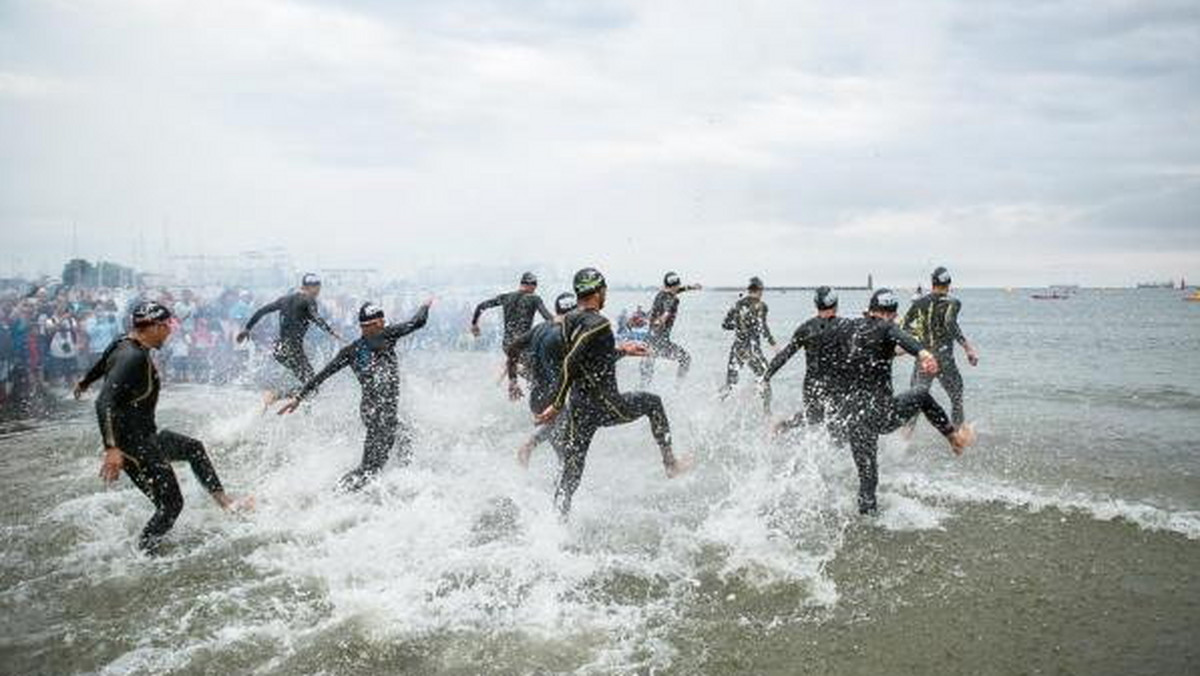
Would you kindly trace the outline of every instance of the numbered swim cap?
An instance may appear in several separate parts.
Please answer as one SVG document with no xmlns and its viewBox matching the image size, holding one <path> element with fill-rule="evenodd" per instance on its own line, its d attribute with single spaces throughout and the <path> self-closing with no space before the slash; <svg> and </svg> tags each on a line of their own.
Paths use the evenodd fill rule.
<svg viewBox="0 0 1200 676">
<path fill-rule="evenodd" d="M 520 279 L 520 285 L 527 285 L 536 286 L 538 283 L 538 279 L 536 275 L 532 272 L 528 272 L 523 273 Z"/>
<path fill-rule="evenodd" d="M 931 276 L 931 281 L 933 285 L 942 286 L 950 284 L 952 280 L 951 276 L 947 268 L 939 266 L 933 272 Z"/>
<path fill-rule="evenodd" d="M 384 312 L 382 308 L 370 302 L 365 302 L 360 308 L 358 315 L 359 323 L 366 324 L 384 318 Z"/>
<path fill-rule="evenodd" d="M 301 286 L 308 287 L 321 286 L 322 282 L 319 276 L 313 273 L 307 273 L 302 277 Z"/>
<path fill-rule="evenodd" d="M 882 288 L 875 291 L 871 297 L 869 307 L 869 311 L 895 312 L 898 308 L 898 300 L 895 294 L 888 288 Z"/>
<path fill-rule="evenodd" d="M 145 325 L 167 321 L 172 317 L 172 313 L 166 306 L 154 301 L 148 301 L 139 304 L 134 308 L 131 314 L 132 321 L 135 326 Z"/>
<path fill-rule="evenodd" d="M 565 292 L 557 297 L 555 301 L 555 310 L 558 315 L 563 315 L 577 308 L 577 301 L 576 297 L 573 293 Z"/>
</svg>

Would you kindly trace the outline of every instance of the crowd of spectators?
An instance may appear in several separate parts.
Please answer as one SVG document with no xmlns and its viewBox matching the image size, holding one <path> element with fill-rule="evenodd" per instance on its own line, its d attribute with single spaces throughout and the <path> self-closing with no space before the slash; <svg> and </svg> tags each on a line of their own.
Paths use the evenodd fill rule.
<svg viewBox="0 0 1200 676">
<path fill-rule="evenodd" d="M 16 284 L 0 293 L 0 415 L 10 418 L 36 414 L 52 406 L 53 399 L 65 397 L 77 379 L 99 359 L 108 345 L 128 330 L 129 312 L 140 300 L 155 299 L 173 309 L 175 330 L 157 358 L 165 382 L 218 383 L 250 383 L 268 355 L 277 332 L 273 315 L 256 326 L 250 341 L 239 344 L 234 338 L 257 307 L 288 291 L 227 288 L 84 288 L 45 282 Z M 426 328 L 402 345 L 406 349 L 430 345 L 455 349 L 494 349 L 499 335 L 492 333 L 473 340 L 467 331 L 474 303 L 465 298 L 458 300 L 441 299 Z M 366 294 L 337 294 L 326 290 L 319 299 L 321 313 L 340 335 L 352 340 L 358 335 L 357 311 Z M 405 320 L 421 299 L 410 293 L 394 292 L 372 296 L 371 300 L 382 304 L 391 321 Z M 320 331 L 309 334 L 314 364 L 318 366 L 338 346 Z"/>
</svg>

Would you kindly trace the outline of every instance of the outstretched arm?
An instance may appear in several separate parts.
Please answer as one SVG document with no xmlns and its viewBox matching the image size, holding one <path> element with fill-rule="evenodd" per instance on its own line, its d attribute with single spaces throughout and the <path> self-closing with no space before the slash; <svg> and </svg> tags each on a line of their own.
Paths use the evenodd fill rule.
<svg viewBox="0 0 1200 676">
<path fill-rule="evenodd" d="M 481 314 L 486 310 L 491 308 L 500 306 L 504 300 L 502 295 L 484 301 L 478 304 L 475 309 L 472 319 L 472 326 L 477 326 Z"/>
<path fill-rule="evenodd" d="M 280 311 L 287 296 L 283 296 L 268 304 L 261 307 L 253 313 L 247 322 L 242 333 L 247 333 L 252 330 L 256 323 L 262 319 L 266 315 L 273 312 Z"/>
<path fill-rule="evenodd" d="M 947 310 L 946 317 L 946 325 L 950 334 L 963 348 L 967 355 L 969 363 L 973 366 L 978 365 L 978 354 L 975 348 L 964 335 L 958 322 L 958 316 L 961 309 L 961 302 L 956 299 L 954 299 Z"/>
<path fill-rule="evenodd" d="M 104 377 L 109 367 L 108 362 L 112 354 L 121 341 L 125 337 L 120 337 L 108 345 L 99 359 L 76 385 L 74 389 L 74 394 L 77 399 L 96 381 Z"/>
<path fill-rule="evenodd" d="M 537 300 L 537 311 L 545 321 L 549 321 L 553 319 L 553 315 L 548 310 L 542 298 L 538 295 Z"/>
<path fill-rule="evenodd" d="M 768 306 L 764 303 L 762 306 L 762 317 L 761 319 L 763 332 L 770 346 L 776 346 L 776 341 L 770 330 L 768 322 Z"/>
<path fill-rule="evenodd" d="M 803 348 L 807 337 L 802 326 L 795 333 L 787 345 L 774 356 L 762 377 L 763 382 L 769 382 L 776 372 L 786 364 L 799 350 Z"/>
<path fill-rule="evenodd" d="M 289 413 L 295 409 L 301 400 L 308 398 L 314 394 L 321 384 L 351 363 L 355 346 L 351 344 L 341 349 L 330 362 L 329 362 L 307 382 L 300 389 L 279 412 L 280 414 Z"/>
<path fill-rule="evenodd" d="M 308 305 L 308 313 L 312 322 L 328 334 L 336 339 L 340 339 L 340 337 L 332 327 L 319 313 L 319 307 L 315 298 L 310 298 Z"/>
<path fill-rule="evenodd" d="M 405 322 L 391 325 L 384 329 L 384 335 L 390 339 L 396 339 L 420 329 L 427 323 L 428 316 L 432 300 L 428 300 L 421 305 L 411 319 Z"/>
</svg>

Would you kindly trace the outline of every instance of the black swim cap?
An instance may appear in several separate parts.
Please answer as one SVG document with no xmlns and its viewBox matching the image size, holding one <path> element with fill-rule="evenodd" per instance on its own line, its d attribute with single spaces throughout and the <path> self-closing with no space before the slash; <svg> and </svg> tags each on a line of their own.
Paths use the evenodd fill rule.
<svg viewBox="0 0 1200 676">
<path fill-rule="evenodd" d="M 762 280 L 758 276 L 754 276 L 750 278 L 747 289 L 751 291 L 760 290 L 764 289 L 764 284 Z"/>
<path fill-rule="evenodd" d="M 681 285 L 681 281 L 679 275 L 674 272 L 668 272 L 664 277 L 663 285 L 667 287 L 675 287 Z"/>
<path fill-rule="evenodd" d="M 520 285 L 529 285 L 536 286 L 538 283 L 538 279 L 536 275 L 532 272 L 526 272 L 521 275 L 520 281 Z"/>
<path fill-rule="evenodd" d="M 935 269 L 931 275 L 931 281 L 933 285 L 938 286 L 949 285 L 952 281 L 951 276 L 947 268 L 940 266 Z"/>
<path fill-rule="evenodd" d="M 307 273 L 302 276 L 301 286 L 307 287 L 316 286 L 321 286 L 322 282 L 319 276 L 313 273 Z"/>
<path fill-rule="evenodd" d="M 897 312 L 899 302 L 895 294 L 889 288 L 880 288 L 874 292 L 870 299 L 869 306 L 869 311 Z"/>
<path fill-rule="evenodd" d="M 606 287 L 606 280 L 600 271 L 590 267 L 579 270 L 575 275 L 573 281 L 573 286 L 575 293 L 578 298 L 583 298 L 591 295 Z"/>
<path fill-rule="evenodd" d="M 557 297 L 555 301 L 555 310 L 557 315 L 563 315 L 577 308 L 577 300 L 575 294 L 568 292 L 564 292 Z"/>
<path fill-rule="evenodd" d="M 131 314 L 132 321 L 135 326 L 140 326 L 167 321 L 173 316 L 170 310 L 166 306 L 154 301 L 148 301 L 139 304 L 134 308 Z"/>
<path fill-rule="evenodd" d="M 821 286 L 816 289 L 814 295 L 814 301 L 815 305 L 818 310 L 826 310 L 836 308 L 839 300 L 837 292 L 828 286 Z"/>
<path fill-rule="evenodd" d="M 359 323 L 364 324 L 384 318 L 384 312 L 382 308 L 370 302 L 365 302 L 360 308 L 358 315 Z"/>
</svg>

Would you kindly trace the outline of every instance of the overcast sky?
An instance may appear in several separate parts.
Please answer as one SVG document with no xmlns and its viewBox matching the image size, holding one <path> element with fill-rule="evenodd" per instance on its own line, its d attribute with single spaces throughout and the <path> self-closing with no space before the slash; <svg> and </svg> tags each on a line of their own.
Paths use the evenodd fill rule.
<svg viewBox="0 0 1200 676">
<path fill-rule="evenodd" d="M 480 0 L 322 2 L 287 0 L 0 0 L 0 272 L 57 271 L 70 252 L 136 264 L 163 250 L 218 253 L 285 244 L 300 267 L 372 265 L 398 275 L 429 265 L 547 261 L 568 269 L 594 263 L 621 281 L 654 283 L 667 268 L 711 284 L 740 283 L 755 273 L 774 283 L 856 283 L 872 270 L 878 282 L 910 286 L 944 263 L 963 285 L 1120 284 L 1185 275 L 1200 282 L 1200 2 L 920 2 L 916 3 Z"/>
</svg>

